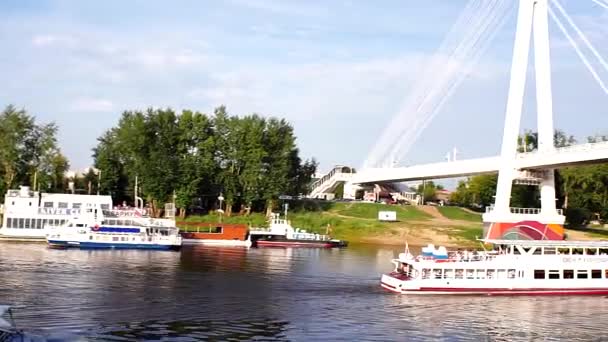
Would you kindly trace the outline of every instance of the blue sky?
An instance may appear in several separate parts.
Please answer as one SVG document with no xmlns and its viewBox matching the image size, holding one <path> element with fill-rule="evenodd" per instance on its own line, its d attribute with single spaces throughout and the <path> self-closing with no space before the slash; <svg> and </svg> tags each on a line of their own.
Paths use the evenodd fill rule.
<svg viewBox="0 0 608 342">
<path fill-rule="evenodd" d="M 14 104 L 25 108 L 42 121 L 56 121 L 60 127 L 60 144 L 76 170 L 91 165 L 91 151 L 102 132 L 116 124 L 122 110 L 155 107 L 189 108 L 209 113 L 223 103 L 233 115 L 255 113 L 285 117 L 294 125 L 303 157 L 316 157 L 323 171 L 334 164 L 360 165 L 390 119 L 399 111 L 406 96 L 424 76 L 419 72 L 436 49 L 466 4 L 465 0 L 390 0 L 376 4 L 366 1 L 281 1 L 259 0 L 199 1 L 63 1 L 5 0 L 0 3 L 0 40 L 2 44 L 0 71 L 4 81 L 0 91 L 0 105 Z M 455 145 L 461 152 L 461 158 L 495 155 L 499 152 L 515 23 L 513 15 L 481 60 L 475 76 L 466 80 L 416 142 L 413 149 L 402 159 L 405 164 L 438 161 Z M 608 133 L 608 98 L 596 84 L 560 33 L 552 28 L 552 45 L 555 104 L 555 125 L 580 139 L 596 133 Z M 608 58 L 608 13 L 588 0 L 560 0 L 604 57 Z M 534 95 L 528 91 L 524 112 L 523 126 L 534 129 Z"/>
</svg>

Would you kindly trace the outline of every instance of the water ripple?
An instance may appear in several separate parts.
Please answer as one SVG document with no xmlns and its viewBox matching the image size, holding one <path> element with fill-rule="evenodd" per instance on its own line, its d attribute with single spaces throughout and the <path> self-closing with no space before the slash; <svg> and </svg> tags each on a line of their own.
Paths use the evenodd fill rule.
<svg viewBox="0 0 608 342">
<path fill-rule="evenodd" d="M 15 317 L 21 328 L 41 334 L 68 333 L 99 341 L 200 341 L 287 340 L 378 341 L 397 340 L 490 341 L 597 341 L 608 338 L 602 318 L 608 313 L 608 299 L 576 297 L 513 297 L 400 296 L 386 292 L 378 286 L 379 275 L 391 269 L 388 259 L 398 251 L 362 246 L 339 250 L 305 249 L 262 249 L 189 247 L 180 252 L 51 250 L 40 244 L 0 243 L 0 302 L 17 305 Z"/>
</svg>

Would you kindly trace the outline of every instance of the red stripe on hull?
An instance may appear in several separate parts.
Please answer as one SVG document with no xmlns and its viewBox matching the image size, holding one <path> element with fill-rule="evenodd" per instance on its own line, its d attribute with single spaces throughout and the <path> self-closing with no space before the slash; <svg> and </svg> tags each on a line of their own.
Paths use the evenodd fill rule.
<svg viewBox="0 0 608 342">
<path fill-rule="evenodd" d="M 258 247 L 303 247 L 326 248 L 330 248 L 334 247 L 334 244 L 327 242 L 328 243 L 312 242 L 301 242 L 279 241 L 272 241 L 258 240 L 256 243 Z"/>
<path fill-rule="evenodd" d="M 437 288 L 423 287 L 418 290 L 406 290 L 403 292 L 440 292 L 448 294 L 471 294 L 494 295 L 608 295 L 608 288 L 584 288 L 580 289 L 548 288 L 540 288 L 536 289 L 532 288 L 518 289 L 484 288 Z"/>
<path fill-rule="evenodd" d="M 555 296 L 578 295 L 608 295 L 608 288 L 570 289 L 483 289 L 461 288 L 421 288 L 418 290 L 404 290 L 402 291 L 391 285 L 382 282 L 381 286 L 389 291 L 406 294 L 408 293 L 417 294 L 434 294 L 457 295 L 476 295 L 499 296 Z"/>
</svg>

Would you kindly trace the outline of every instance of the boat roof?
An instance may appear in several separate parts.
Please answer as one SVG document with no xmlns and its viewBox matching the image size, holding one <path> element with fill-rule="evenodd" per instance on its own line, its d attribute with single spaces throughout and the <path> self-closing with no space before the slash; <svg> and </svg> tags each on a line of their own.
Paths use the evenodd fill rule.
<svg viewBox="0 0 608 342">
<path fill-rule="evenodd" d="M 608 248 L 608 240 L 599 240 L 581 241 L 559 240 L 512 240 L 490 239 L 481 239 L 482 242 L 491 244 L 502 245 L 516 245 L 524 247 L 558 247 L 591 248 Z"/>
</svg>

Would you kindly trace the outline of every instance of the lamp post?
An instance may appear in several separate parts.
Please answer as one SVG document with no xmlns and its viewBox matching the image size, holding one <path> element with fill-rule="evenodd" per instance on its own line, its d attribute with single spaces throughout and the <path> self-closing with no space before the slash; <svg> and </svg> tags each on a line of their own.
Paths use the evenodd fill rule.
<svg viewBox="0 0 608 342">
<path fill-rule="evenodd" d="M 222 222 L 222 218 L 223 212 L 224 212 L 222 208 L 222 204 L 224 200 L 224 198 L 222 194 L 220 193 L 219 197 L 218 195 L 219 205 L 219 209 L 216 211 L 219 213 L 220 217 L 220 223 Z"/>
</svg>

